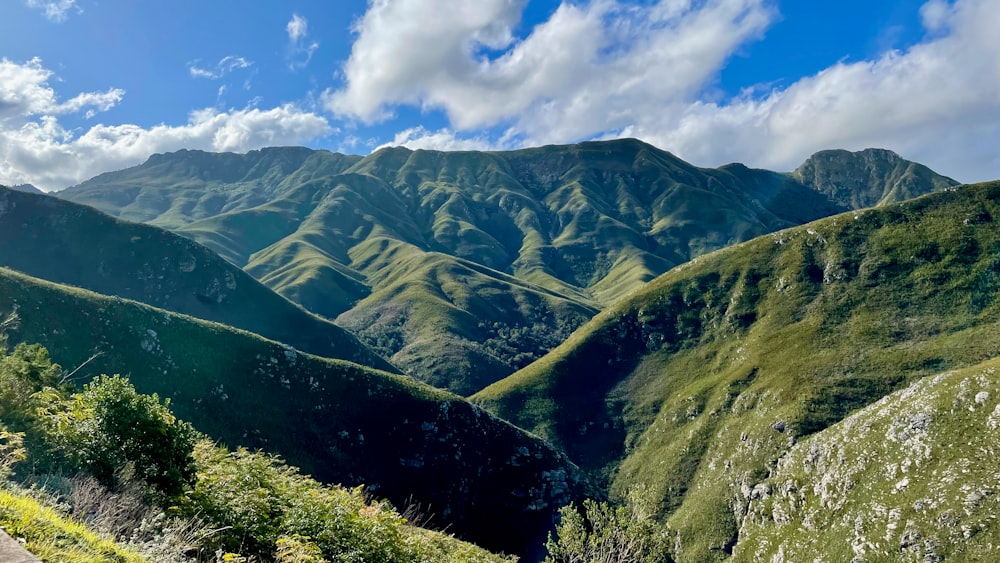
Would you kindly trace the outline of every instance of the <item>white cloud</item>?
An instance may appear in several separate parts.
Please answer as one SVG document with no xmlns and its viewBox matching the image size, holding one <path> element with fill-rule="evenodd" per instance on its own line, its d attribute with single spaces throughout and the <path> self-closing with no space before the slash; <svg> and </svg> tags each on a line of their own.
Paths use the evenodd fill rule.
<svg viewBox="0 0 1000 563">
<path fill-rule="evenodd" d="M 191 112 L 187 123 L 174 126 L 163 124 L 148 128 L 130 124 L 114 125 L 97 124 L 84 131 L 67 130 L 59 122 L 58 116 L 87 108 L 106 109 L 121 99 L 122 91 L 111 90 L 107 93 L 86 93 L 78 95 L 65 102 L 59 102 L 55 92 L 47 82 L 52 74 L 36 59 L 22 65 L 3 60 L 0 64 L 0 184 L 31 183 L 44 190 L 58 189 L 76 183 L 102 172 L 139 164 L 151 154 L 185 148 L 241 152 L 266 146 L 300 144 L 331 133 L 332 129 L 325 118 L 289 104 L 269 109 L 248 108 L 231 110 L 204 109 Z"/>
<path fill-rule="evenodd" d="M 78 14 L 82 9 L 76 5 L 76 0 L 25 0 L 28 7 L 42 10 L 46 18 L 54 22 L 60 23 L 65 21 L 70 10 L 75 8 Z"/>
<path fill-rule="evenodd" d="M 240 56 L 231 56 L 224 57 L 211 68 L 205 68 L 198 66 L 200 61 L 194 61 L 188 64 L 190 75 L 194 78 L 206 78 L 212 80 L 216 80 L 221 78 L 226 74 L 238 69 L 243 69 L 251 67 L 254 63 Z"/>
<path fill-rule="evenodd" d="M 286 25 L 286 29 L 289 39 L 289 51 L 287 56 L 289 68 L 293 70 L 301 69 L 308 65 L 311 58 L 315 51 L 319 46 L 318 42 L 309 40 L 308 35 L 308 20 L 298 14 L 293 14 L 292 18 Z"/>
<path fill-rule="evenodd" d="M 665 0 L 654 4 L 596 0 L 586 3 L 563 3 L 547 21 L 536 26 L 527 37 L 518 40 L 512 35 L 525 4 L 517 0 L 483 0 L 479 2 L 415 0 L 376 0 L 356 26 L 357 40 L 343 70 L 347 83 L 342 90 L 326 92 L 326 106 L 337 115 L 371 122 L 388 118 L 397 103 L 444 109 L 455 128 L 466 130 L 510 120 L 531 140 L 543 142 L 575 138 L 629 124 L 645 111 L 657 111 L 663 104 L 695 95 L 742 43 L 761 34 L 773 16 L 763 0 Z"/>
<path fill-rule="evenodd" d="M 308 23 L 305 18 L 297 14 L 293 14 L 292 19 L 287 23 L 286 28 L 290 41 L 294 43 L 299 41 L 307 36 Z"/>
<path fill-rule="evenodd" d="M 1000 39 L 992 22 L 1000 21 L 1000 3 L 987 0 L 960 0 L 949 6 L 935 0 L 925 5 L 922 13 L 929 33 L 947 30 L 946 35 L 935 35 L 905 51 L 891 51 L 874 60 L 838 64 L 763 97 L 734 99 L 722 104 L 694 103 L 638 121 L 618 132 L 638 136 L 699 163 L 714 164 L 737 160 L 778 169 L 791 169 L 812 152 L 833 146 L 855 150 L 871 146 L 885 146 L 965 182 L 1000 178 L 1000 74 Z"/>
<path fill-rule="evenodd" d="M 414 150 L 419 149 L 447 151 L 483 150 L 492 150 L 497 147 L 487 139 L 481 136 L 469 138 L 461 138 L 452 131 L 446 128 L 435 131 L 430 131 L 421 126 L 406 129 L 396 134 L 392 141 L 375 148 L 375 150 L 388 146 L 404 146 Z"/>
<path fill-rule="evenodd" d="M 336 116 L 371 123 L 390 119 L 400 104 L 446 112 L 452 128 L 444 132 L 453 137 L 499 125 L 507 132 L 505 144 L 530 145 L 626 135 L 641 137 L 698 164 L 712 166 L 738 160 L 754 166 L 791 169 L 817 149 L 885 146 L 964 181 L 1000 178 L 1000 44 L 994 23 L 1000 20 L 1000 3 L 995 0 L 928 0 L 919 11 L 927 36 L 915 46 L 858 62 L 842 62 L 778 89 L 756 87 L 728 100 L 708 95 L 720 70 L 741 47 L 760 37 L 776 16 L 771 0 L 612 0 L 564 1 L 548 20 L 535 26 L 524 38 L 514 36 L 525 4 L 523 0 L 371 0 L 368 10 L 355 26 L 356 42 L 342 69 L 343 87 L 324 92 L 324 106 Z M 441 133 L 407 130 L 398 139 L 409 144 Z"/>
<path fill-rule="evenodd" d="M 2 57 L 0 61 L 0 124 L 22 121 L 28 117 L 45 114 L 52 115 L 73 113 L 90 106 L 98 111 L 106 111 L 118 103 L 124 95 L 124 90 L 111 88 L 105 92 L 94 92 L 82 93 L 65 102 L 58 102 L 54 90 L 46 84 L 52 75 L 51 71 L 43 67 L 40 59 L 34 58 L 23 64 L 19 64 Z"/>
</svg>

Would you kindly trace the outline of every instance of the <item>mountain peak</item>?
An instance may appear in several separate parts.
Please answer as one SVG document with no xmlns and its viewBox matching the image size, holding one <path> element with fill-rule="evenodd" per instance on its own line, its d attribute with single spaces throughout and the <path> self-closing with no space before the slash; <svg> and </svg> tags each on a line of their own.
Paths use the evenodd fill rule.
<svg viewBox="0 0 1000 563">
<path fill-rule="evenodd" d="M 839 149 L 819 151 L 811 156 L 789 175 L 800 182 L 826 195 L 839 204 L 856 209 L 876 206 L 900 201 L 959 184 L 955 180 L 939 174 L 925 166 L 905 159 L 893 151 L 881 148 L 867 148 L 856 152 Z"/>
<path fill-rule="evenodd" d="M 22 192 L 29 193 L 39 194 L 43 193 L 43 192 L 31 184 L 23 184 L 8 186 L 0 185 L 0 187 Z"/>
</svg>

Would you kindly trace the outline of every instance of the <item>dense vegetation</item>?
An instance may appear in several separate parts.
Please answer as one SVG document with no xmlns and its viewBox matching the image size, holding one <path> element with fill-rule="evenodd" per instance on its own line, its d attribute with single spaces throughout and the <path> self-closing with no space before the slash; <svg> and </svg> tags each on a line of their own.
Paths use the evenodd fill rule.
<svg viewBox="0 0 1000 563">
<path fill-rule="evenodd" d="M 734 552 L 733 561 L 811 560 L 819 556 L 828 561 L 852 560 L 985 561 L 995 560 L 1000 543 L 1000 527 L 997 523 L 997 476 L 1000 472 L 1000 375 L 1000 360 L 994 359 L 974 366 L 927 377 L 858 412 L 834 426 L 797 443 L 776 465 L 770 475 L 751 492 L 747 515 L 743 521 L 741 539 Z"/>
<path fill-rule="evenodd" d="M 19 312 L 21 325 L 10 333 L 13 342 L 38 342 L 47 347 L 56 361 L 68 367 L 70 381 L 83 383 L 102 373 L 124 373 L 139 392 L 171 398 L 171 411 L 233 449 L 238 446 L 275 452 L 324 482 L 367 486 L 378 496 L 403 507 L 413 503 L 434 515 L 433 524 L 491 549 L 524 555 L 540 548 L 559 507 L 581 497 L 588 485 L 578 469 L 551 446 L 451 394 L 430 387 L 403 376 L 378 371 L 355 364 L 311 356 L 253 334 L 120 299 L 41 281 L 0 269 L 0 313 Z"/>
<path fill-rule="evenodd" d="M 363 158 L 297 148 L 273 148 L 241 155 L 185 151 L 152 157 L 142 166 L 102 175 L 61 193 L 61 197 L 92 205 L 119 217 L 165 227 L 205 244 L 279 293 L 349 329 L 404 371 L 436 386 L 467 395 L 524 366 L 559 343 L 597 311 L 674 266 L 724 246 L 841 211 L 873 198 L 880 204 L 952 185 L 951 181 L 886 151 L 838 154 L 813 161 L 795 177 L 733 164 L 716 169 L 699 169 L 647 144 L 628 139 L 492 153 L 416 151 L 390 147 Z M 843 198 L 829 187 L 843 178 L 850 179 L 852 197 Z M 886 182 L 906 187 L 884 192 Z"/>
<path fill-rule="evenodd" d="M 651 492 L 672 535 L 671 555 L 678 561 L 722 560 L 737 552 L 747 538 L 744 523 L 759 489 L 797 442 L 836 423 L 852 412 L 922 377 L 983 362 L 1000 354 L 999 234 L 994 219 L 1000 216 L 1000 182 L 964 187 L 886 207 L 849 213 L 779 232 L 699 258 L 672 271 L 602 313 L 546 357 L 473 397 L 493 412 L 556 443 L 619 498 L 636 487 Z M 823 487 L 797 474 L 802 487 Z"/>
<path fill-rule="evenodd" d="M 43 195 L 23 193 L 0 187 L 0 265 L 51 281 L 146 303 L 151 305 L 248 330 L 313 354 L 346 360 L 390 371 L 394 369 L 345 330 L 303 310 L 272 292 L 250 276 L 202 246 L 161 229 L 117 220 L 93 209 Z"/>
<path fill-rule="evenodd" d="M 275 457 L 242 449 L 230 452 L 197 433 L 190 425 L 176 418 L 159 396 L 139 394 L 126 378 L 101 376 L 74 393 L 61 376 L 65 375 L 40 346 L 19 344 L 9 353 L 0 352 L 0 417 L 14 432 L 3 429 L 0 466 L 9 473 L 11 465 L 24 468 L 14 481 L 6 474 L 0 501 L 0 522 L 46 560 L 75 561 L 136 561 L 146 558 L 167 561 L 251 558 L 282 561 L 487 562 L 502 559 L 444 535 L 414 528 L 387 503 L 371 500 L 360 489 L 324 486 Z M 29 492 L 14 484 L 28 480 L 44 485 Z M 104 539 L 70 520 L 82 521 L 108 538 Z M 31 492 L 54 505 L 46 508 L 26 494 Z M 128 550 L 113 545 L 108 539 L 128 543 Z"/>
</svg>

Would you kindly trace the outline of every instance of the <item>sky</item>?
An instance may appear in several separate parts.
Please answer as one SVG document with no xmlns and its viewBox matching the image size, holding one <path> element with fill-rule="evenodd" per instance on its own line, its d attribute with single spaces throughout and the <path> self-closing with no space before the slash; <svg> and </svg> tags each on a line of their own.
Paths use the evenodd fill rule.
<svg viewBox="0 0 1000 563">
<path fill-rule="evenodd" d="M 0 184 L 30 183 L 46 191 L 62 189 L 104 172 L 141 164 L 153 153 L 190 149 L 243 152 L 266 146 L 297 145 L 363 155 L 386 145 L 445 150 L 497 150 L 635 136 L 702 167 L 741 161 L 749 166 L 790 171 L 818 149 L 884 147 L 966 183 L 1000 178 L 1000 0 L 336 0 L 245 1 L 241 0 L 0 0 Z"/>
</svg>

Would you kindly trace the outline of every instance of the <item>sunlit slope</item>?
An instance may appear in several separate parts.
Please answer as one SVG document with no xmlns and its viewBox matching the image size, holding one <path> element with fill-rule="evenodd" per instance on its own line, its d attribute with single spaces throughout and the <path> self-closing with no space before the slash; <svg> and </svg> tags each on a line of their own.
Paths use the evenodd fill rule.
<svg viewBox="0 0 1000 563">
<path fill-rule="evenodd" d="M 640 485 L 662 500 L 667 523 L 677 532 L 676 555 L 681 562 L 725 559 L 736 544 L 747 508 L 745 491 L 763 481 L 799 438 L 822 430 L 854 411 L 923 376 L 979 363 L 1000 353 L 1000 235 L 994 219 L 1000 216 L 1000 182 L 960 188 L 877 209 L 852 212 L 776 233 L 698 258 L 665 274 L 634 295 L 604 311 L 546 357 L 475 395 L 473 401 L 564 448 L 571 458 L 618 493 Z"/>
<path fill-rule="evenodd" d="M 0 268 L 0 314 L 18 313 L 20 326 L 10 333 L 12 341 L 41 342 L 77 383 L 101 373 L 126 373 L 139 391 L 171 398 L 171 408 L 177 415 L 230 446 L 242 445 L 280 453 L 291 463 L 327 482 L 368 486 L 376 497 L 387 498 L 402 509 L 413 503 L 434 517 L 433 524 L 494 550 L 525 554 L 539 548 L 559 506 L 579 497 L 587 488 L 580 470 L 549 445 L 457 397 L 405 377 L 338 360 L 315 357 L 250 333 L 128 301 L 38 280 Z"/>
<path fill-rule="evenodd" d="M 893 561 L 990 561 L 996 558 L 1000 537 L 997 519 L 997 476 L 1000 471 L 1000 376 L 1000 361 L 994 359 L 975 366 L 926 377 L 850 416 L 841 422 L 796 444 L 777 464 L 769 477 L 746 493 L 748 506 L 734 554 L 735 561 L 770 561 L 779 556 L 789 561 L 845 561 L 855 559 Z"/>
<path fill-rule="evenodd" d="M 386 148 L 353 160 L 319 151 L 308 158 L 292 149 L 274 149 L 246 155 L 215 155 L 193 151 L 156 156 L 143 166 L 96 178 L 59 194 L 116 214 L 137 214 L 147 199 L 171 201 L 170 176 L 175 171 L 173 204 L 147 209 L 144 216 L 208 246 L 285 296 L 358 332 L 364 341 L 408 373 L 460 393 L 470 393 L 537 358 L 599 310 L 688 259 L 764 234 L 844 211 L 854 200 L 834 201 L 827 195 L 837 166 L 847 167 L 861 153 L 847 153 L 846 163 L 824 165 L 817 181 L 733 164 L 714 169 L 698 168 L 639 140 L 626 139 L 500 152 L 447 152 Z M 873 167 L 849 187 L 856 200 L 887 202 L 899 194 L 922 193 L 943 187 L 938 176 L 893 172 L 912 164 L 884 150 L 869 158 Z M 271 164 L 280 153 L 289 168 L 300 158 L 301 168 L 263 187 L 249 189 L 245 183 L 221 184 L 215 179 L 230 161 L 255 158 Z M 198 185 L 220 203 L 213 214 L 201 199 L 191 204 Z M 885 194 L 887 177 L 916 179 Z M 164 174 L 150 189 L 142 187 L 154 170 Z"/>
<path fill-rule="evenodd" d="M 343 359 L 382 369 L 395 370 L 387 362 L 375 354 L 348 332 L 332 323 L 306 311 L 278 295 L 244 272 L 201 245 L 162 229 L 115 219 L 91 208 L 49 196 L 23 193 L 0 187 L 0 264 L 39 278 L 86 288 L 99 293 L 132 299 L 170 310 L 248 330 L 318 355 Z"/>
<path fill-rule="evenodd" d="M 92 206 L 122 219 L 144 222 L 171 229 L 185 225 L 193 221 L 234 210 L 254 207 L 268 201 L 283 190 L 286 182 L 297 183 L 314 177 L 339 173 L 359 158 L 300 147 L 277 147 L 248 152 L 244 155 L 229 153 L 211 153 L 195 150 L 153 155 L 141 166 L 102 174 L 63 193 L 69 199 Z"/>
</svg>

